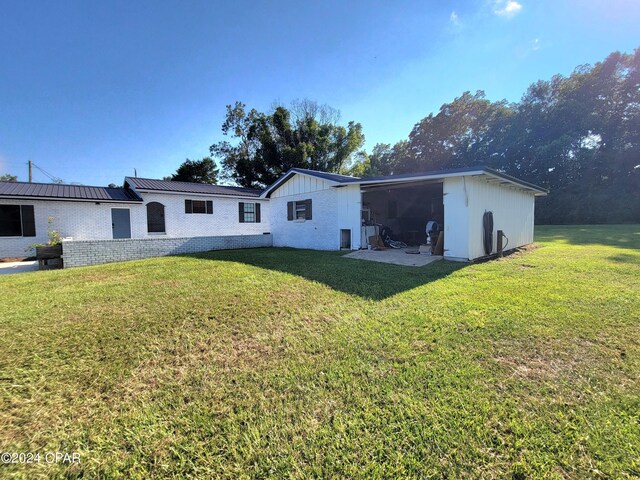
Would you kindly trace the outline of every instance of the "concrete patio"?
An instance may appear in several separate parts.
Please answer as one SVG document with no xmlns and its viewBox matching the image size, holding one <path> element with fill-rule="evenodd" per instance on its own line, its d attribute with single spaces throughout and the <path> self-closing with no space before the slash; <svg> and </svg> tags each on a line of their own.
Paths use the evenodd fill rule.
<svg viewBox="0 0 640 480">
<path fill-rule="evenodd" d="M 409 247 L 411 248 L 379 250 L 358 250 L 343 256 L 346 258 L 350 258 L 406 266 L 412 266 L 421 267 L 442 259 L 442 256 L 429 255 L 425 254 L 408 254 L 407 251 L 416 251 L 418 247 Z"/>
</svg>

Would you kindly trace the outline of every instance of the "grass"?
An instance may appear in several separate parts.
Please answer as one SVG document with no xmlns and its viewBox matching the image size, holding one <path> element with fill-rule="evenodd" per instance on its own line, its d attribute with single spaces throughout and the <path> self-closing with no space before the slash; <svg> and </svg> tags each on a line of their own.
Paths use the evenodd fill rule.
<svg viewBox="0 0 640 480">
<path fill-rule="evenodd" d="M 363 478 L 638 478 L 640 472 L 640 226 L 537 228 L 537 250 L 474 266 L 443 262 L 421 268 L 392 266 L 342 258 L 339 253 L 270 249 L 217 252 L 59 271 L 0 276 L 0 452 L 80 452 L 81 464 L 0 464 L 0 478 L 297 478 L 320 477 Z"/>
</svg>

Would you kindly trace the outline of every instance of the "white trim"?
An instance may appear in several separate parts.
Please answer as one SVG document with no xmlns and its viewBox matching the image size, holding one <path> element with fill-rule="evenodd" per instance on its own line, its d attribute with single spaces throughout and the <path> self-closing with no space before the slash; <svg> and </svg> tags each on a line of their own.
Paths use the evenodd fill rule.
<svg viewBox="0 0 640 480">
<path fill-rule="evenodd" d="M 185 192 L 170 191 L 160 190 L 134 189 L 137 193 L 160 194 L 166 194 L 179 195 L 187 197 L 197 196 L 222 198 L 241 199 L 253 199 L 255 202 L 263 199 L 259 196 L 251 196 L 218 194 Z"/>
<path fill-rule="evenodd" d="M 104 203 L 115 204 L 127 204 L 125 205 L 134 204 L 143 204 L 143 200 L 112 200 L 90 199 L 83 199 L 51 197 L 40 197 L 26 196 L 0 195 L 0 199 L 17 200 L 46 201 L 56 201 L 79 202 L 100 204 Z"/>
<path fill-rule="evenodd" d="M 312 178 L 316 179 L 320 179 L 326 182 L 328 182 L 330 187 L 342 186 L 342 184 L 333 180 L 328 179 L 318 175 L 314 175 L 292 169 L 290 169 L 282 175 L 271 185 L 265 188 L 258 198 L 268 200 L 267 196 L 278 190 L 291 179 L 288 179 L 279 184 L 278 183 L 289 175 L 297 175 L 301 175 Z M 273 188 L 277 183 L 277 187 Z"/>
</svg>

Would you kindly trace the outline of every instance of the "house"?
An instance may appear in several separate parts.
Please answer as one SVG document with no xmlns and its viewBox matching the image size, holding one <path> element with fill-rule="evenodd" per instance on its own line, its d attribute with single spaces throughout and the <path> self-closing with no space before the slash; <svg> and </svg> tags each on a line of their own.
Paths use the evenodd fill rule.
<svg viewBox="0 0 640 480">
<path fill-rule="evenodd" d="M 0 182 L 0 257 L 22 257 L 32 244 L 46 242 L 49 228 L 55 229 L 70 241 L 97 241 L 127 239 L 197 238 L 202 237 L 262 234 L 268 231 L 268 201 L 259 198 L 261 191 L 242 188 L 126 177 L 122 188 L 15 182 Z"/>
<path fill-rule="evenodd" d="M 548 194 L 546 190 L 484 166 L 474 167 L 369 178 L 359 178 L 294 168 L 261 193 L 261 198 L 270 199 L 271 225 L 274 246 L 334 250 L 345 248 L 355 249 L 366 247 L 366 224 L 380 224 L 388 226 L 399 237 L 410 243 L 418 244 L 426 240 L 425 228 L 428 221 L 437 220 L 444 230 L 444 257 L 456 260 L 473 260 L 486 255 L 483 242 L 483 214 L 492 211 L 495 231 L 502 230 L 508 239 L 508 247 L 513 248 L 533 243 L 535 197 Z M 497 235 L 493 234 L 492 253 L 497 250 Z"/>
<path fill-rule="evenodd" d="M 371 178 L 360 178 L 296 168 L 292 169 L 263 191 L 237 187 L 126 177 L 122 188 L 91 187 L 70 185 L 0 182 L 0 257 L 20 257 L 31 244 L 47 242 L 48 222 L 66 238 L 63 249 L 65 264 L 71 266 L 177 253 L 201 251 L 222 248 L 274 246 L 328 250 L 367 248 L 367 235 L 381 224 L 390 228 L 397 237 L 415 245 L 426 241 L 425 225 L 435 219 L 444 231 L 444 257 L 457 260 L 472 260 L 486 255 L 483 239 L 483 214 L 492 211 L 495 229 L 504 231 L 510 249 L 533 242 L 535 196 L 547 195 L 544 189 L 486 167 L 472 167 L 459 169 Z M 492 252 L 497 250 L 497 237 L 493 234 Z"/>
</svg>

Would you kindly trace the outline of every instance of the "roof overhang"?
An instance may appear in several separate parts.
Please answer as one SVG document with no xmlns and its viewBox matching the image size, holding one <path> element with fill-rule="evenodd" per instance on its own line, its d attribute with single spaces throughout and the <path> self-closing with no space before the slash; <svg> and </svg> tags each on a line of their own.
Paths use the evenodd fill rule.
<svg viewBox="0 0 640 480">
<path fill-rule="evenodd" d="M 26 196 L 8 195 L 0 195 L 0 200 L 4 199 L 11 200 L 45 201 L 74 202 L 89 203 L 100 204 L 104 203 L 117 204 L 140 204 L 144 201 L 141 199 L 129 199 L 125 200 L 105 199 L 86 199 L 63 197 Z"/>
<path fill-rule="evenodd" d="M 270 198 L 272 193 L 282 186 L 286 182 L 296 175 L 300 175 L 305 176 L 311 178 L 319 178 L 331 186 L 341 186 L 344 184 L 326 178 L 315 176 L 295 169 L 291 169 L 284 174 L 275 182 L 264 190 L 260 196 L 261 199 Z M 346 183 L 343 185 L 347 185 Z"/>
<path fill-rule="evenodd" d="M 239 194 L 220 194 L 197 192 L 184 192 L 161 190 L 142 189 L 136 188 L 135 191 L 140 194 L 161 194 L 185 196 L 193 197 L 195 196 L 224 198 L 239 199 L 246 199 L 261 200 L 263 196 L 251 196 Z"/>
<path fill-rule="evenodd" d="M 453 172 L 451 171 L 439 173 L 438 172 L 412 175 L 393 178 L 393 176 L 369 180 L 363 179 L 357 182 L 352 182 L 339 185 L 342 186 L 353 184 L 358 184 L 362 187 L 370 186 L 395 185 L 423 182 L 443 181 L 447 178 L 464 177 L 485 177 L 489 183 L 517 188 L 531 192 L 536 196 L 544 196 L 548 194 L 548 190 L 542 188 L 530 183 L 488 168 L 479 168 L 474 170 L 470 169 L 463 169 Z"/>
</svg>

